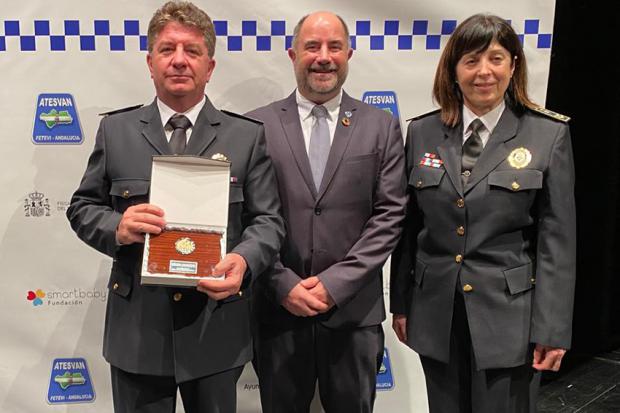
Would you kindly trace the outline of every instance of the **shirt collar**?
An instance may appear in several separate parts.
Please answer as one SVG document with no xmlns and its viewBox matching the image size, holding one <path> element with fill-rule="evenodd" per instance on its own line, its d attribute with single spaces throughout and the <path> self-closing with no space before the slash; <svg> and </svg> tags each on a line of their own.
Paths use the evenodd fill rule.
<svg viewBox="0 0 620 413">
<path fill-rule="evenodd" d="M 178 113 L 165 104 L 165 103 L 158 98 L 156 100 L 160 115 L 163 127 L 164 126 L 165 128 L 169 120 L 172 116 Z M 195 125 L 197 118 L 199 114 L 206 102 L 206 98 L 203 94 L 202 100 L 196 104 L 196 105 L 184 112 L 178 114 L 184 115 L 190 120 L 192 127 Z"/>
<path fill-rule="evenodd" d="M 302 95 L 297 88 L 296 90 L 296 100 L 298 107 L 298 111 L 301 119 L 304 120 L 311 116 L 312 116 L 311 112 L 316 103 L 309 100 Z M 322 104 L 327 110 L 329 120 L 333 120 L 335 115 L 337 117 L 338 114 L 336 113 L 339 109 L 342 98 L 342 89 L 340 89 L 339 93 L 333 98 L 326 102 Z"/>
<path fill-rule="evenodd" d="M 498 122 L 506 106 L 503 99 L 498 106 L 493 109 L 482 116 L 478 116 L 471 111 L 467 106 L 463 105 L 463 130 L 465 134 L 470 125 L 475 119 L 479 119 L 483 124 L 488 132 L 492 133 Z"/>
</svg>

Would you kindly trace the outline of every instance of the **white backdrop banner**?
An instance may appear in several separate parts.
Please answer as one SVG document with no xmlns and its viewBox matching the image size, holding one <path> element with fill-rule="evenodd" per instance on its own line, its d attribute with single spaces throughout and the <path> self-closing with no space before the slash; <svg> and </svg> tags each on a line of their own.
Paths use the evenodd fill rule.
<svg viewBox="0 0 620 413">
<path fill-rule="evenodd" d="M 154 92 L 145 61 L 147 23 L 160 1 L 108 0 L 104 2 L 61 0 L 9 2 L 0 14 L 0 112 L 5 120 L 2 129 L 2 172 L 0 176 L 0 315 L 0 412 L 111 412 L 112 406 L 108 366 L 101 354 L 102 332 L 111 259 L 84 245 L 70 229 L 65 213 L 71 194 L 77 187 L 93 145 L 102 112 L 152 101 Z M 216 69 L 206 92 L 217 107 L 241 113 L 289 95 L 295 85 L 292 67 L 286 53 L 295 23 L 303 15 L 322 8 L 339 13 L 350 27 L 354 52 L 345 89 L 352 96 L 389 109 L 402 120 L 432 110 L 431 89 L 437 60 L 447 40 L 459 21 L 476 12 L 491 12 L 510 20 L 523 41 L 529 65 L 530 93 L 539 104 L 544 104 L 550 59 L 554 11 L 554 0 L 531 0 L 492 2 L 485 0 L 390 0 L 379 2 L 372 0 L 225 1 L 196 3 L 210 14 L 217 28 Z M 378 378 L 377 413 L 427 412 L 424 380 L 417 355 L 397 341 L 387 321 L 384 364 Z M 239 412 L 259 412 L 258 383 L 249 365 L 239 383 Z M 389 274 L 384 277 L 386 300 L 389 292 Z M 321 411 L 318 401 L 312 410 Z"/>
</svg>

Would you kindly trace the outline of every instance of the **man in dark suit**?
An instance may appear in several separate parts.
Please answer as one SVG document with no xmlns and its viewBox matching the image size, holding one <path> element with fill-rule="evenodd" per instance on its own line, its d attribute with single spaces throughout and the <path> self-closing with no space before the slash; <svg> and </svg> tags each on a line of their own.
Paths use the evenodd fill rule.
<svg viewBox="0 0 620 413">
<path fill-rule="evenodd" d="M 307 412 L 318 381 L 322 405 L 326 412 L 370 412 L 374 403 L 376 376 L 382 360 L 384 339 L 381 323 L 385 317 L 383 297 L 382 267 L 396 243 L 400 233 L 406 199 L 405 192 L 403 144 L 398 120 L 385 112 L 353 99 L 341 90 L 352 54 L 347 27 L 340 17 L 328 12 L 317 12 L 302 18 L 296 27 L 289 55 L 293 63 L 298 87 L 289 97 L 253 111 L 248 115 L 264 121 L 268 150 L 275 167 L 288 235 L 275 268 L 262 279 L 255 295 L 256 313 L 259 319 L 255 363 L 259 379 L 263 412 Z"/>
<path fill-rule="evenodd" d="M 251 280 L 273 263 L 285 233 L 272 165 L 267 155 L 262 125 L 240 116 L 217 111 L 203 93 L 214 68 L 215 33 L 211 19 L 201 10 L 188 2 L 169 2 L 155 13 L 149 25 L 147 61 L 158 97 L 148 107 L 107 116 L 102 120 L 84 177 L 73 197 L 67 215 L 78 236 L 92 247 L 114 258 L 110 279 L 104 338 L 104 355 L 111 365 L 112 386 L 115 412 L 174 412 L 177 387 L 187 412 L 236 412 L 236 381 L 252 353 L 248 298 L 245 292 Z M 166 224 L 164 210 L 148 203 L 152 156 L 176 152 L 207 157 L 226 157 L 232 163 L 227 234 L 227 253 L 215 268 L 215 274 L 225 274 L 225 279 L 201 281 L 197 290 L 139 285 L 144 233 L 159 234 Z M 176 118 L 185 123 L 179 136 Z"/>
</svg>

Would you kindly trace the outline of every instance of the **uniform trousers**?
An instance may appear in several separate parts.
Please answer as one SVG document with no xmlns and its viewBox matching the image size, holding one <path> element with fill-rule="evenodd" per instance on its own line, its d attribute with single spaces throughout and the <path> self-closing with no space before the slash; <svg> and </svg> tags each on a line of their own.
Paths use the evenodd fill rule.
<svg viewBox="0 0 620 413">
<path fill-rule="evenodd" d="M 476 368 L 475 357 L 473 352 L 463 295 L 457 291 L 455 295 L 454 309 L 450 341 L 450 358 L 448 364 L 424 356 L 420 357 L 425 376 L 430 413 L 536 413 L 536 397 L 540 383 L 540 373 L 533 369 L 530 362 L 517 367 L 479 370 Z"/>
<path fill-rule="evenodd" d="M 314 394 L 317 381 L 321 403 L 325 413 L 367 413 L 372 412 L 376 391 L 376 376 L 382 363 L 384 343 L 384 335 L 381 325 L 343 329 L 330 329 L 317 322 L 304 322 L 304 324 L 291 329 L 281 329 L 276 326 L 264 324 L 260 325 L 255 343 L 255 368 L 259 378 L 261 401 L 263 413 L 308 413 Z"/>
<path fill-rule="evenodd" d="M 174 376 L 155 376 L 130 373 L 111 365 L 111 374 L 114 409 L 115 413 L 175 413 L 177 389 L 178 387 L 184 407 L 186 413 L 236 413 L 236 384 L 243 370 L 243 366 L 234 368 L 226 371 L 181 383 L 176 383 Z"/>
</svg>

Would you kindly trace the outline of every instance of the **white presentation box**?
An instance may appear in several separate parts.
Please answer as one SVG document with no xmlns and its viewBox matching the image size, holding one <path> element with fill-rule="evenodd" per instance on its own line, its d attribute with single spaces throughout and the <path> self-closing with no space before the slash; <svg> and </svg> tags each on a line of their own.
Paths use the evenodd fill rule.
<svg viewBox="0 0 620 413">
<path fill-rule="evenodd" d="M 230 173 L 230 162 L 183 155 L 153 157 L 150 194 L 150 203 L 162 208 L 165 214 L 166 226 L 160 235 L 145 235 L 145 242 L 141 275 L 141 283 L 148 285 L 181 286 L 196 286 L 201 279 L 223 279 L 223 274 L 213 274 L 213 266 L 222 259 L 226 252 L 226 233 L 227 229 Z"/>
</svg>

